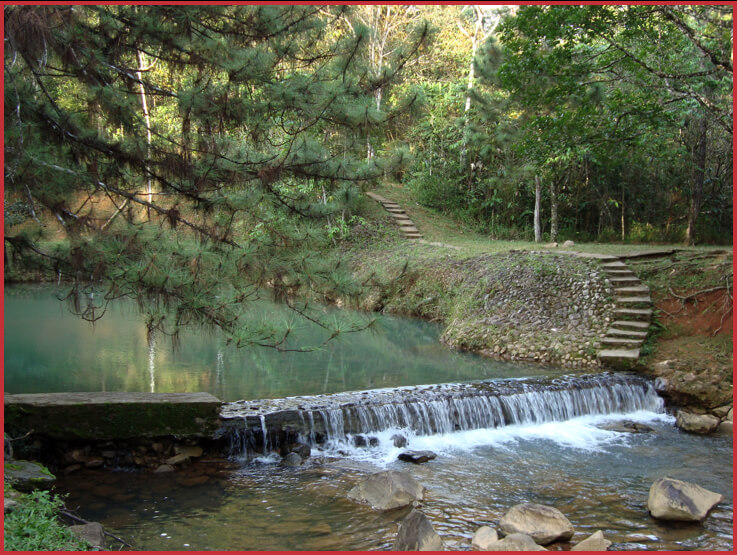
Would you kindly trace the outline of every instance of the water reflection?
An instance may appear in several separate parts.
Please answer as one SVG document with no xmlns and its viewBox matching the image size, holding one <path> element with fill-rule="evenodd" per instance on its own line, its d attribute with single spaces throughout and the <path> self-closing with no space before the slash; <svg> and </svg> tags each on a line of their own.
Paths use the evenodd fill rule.
<svg viewBox="0 0 737 555">
<path fill-rule="evenodd" d="M 419 384 L 453 382 L 477 379 L 557 374 L 563 372 L 543 367 L 497 362 L 450 351 L 437 342 L 442 329 L 437 325 L 412 319 L 385 316 L 370 330 L 341 337 L 313 353 L 280 352 L 267 348 L 236 348 L 227 344 L 218 333 L 196 328 L 182 334 L 176 350 L 167 337 L 149 333 L 133 302 L 111 302 L 104 317 L 92 324 L 75 317 L 56 299 L 54 287 L 9 287 L 5 293 L 5 391 L 16 393 L 67 391 L 138 391 L 175 392 L 208 391 L 226 401 L 242 399 L 268 398 Z M 254 306 L 253 319 L 267 322 L 295 318 L 288 309 L 264 301 Z M 310 345 L 320 344 L 326 331 L 306 321 L 294 326 L 294 341 Z M 334 309 L 322 307 L 326 314 L 337 313 Z"/>
</svg>

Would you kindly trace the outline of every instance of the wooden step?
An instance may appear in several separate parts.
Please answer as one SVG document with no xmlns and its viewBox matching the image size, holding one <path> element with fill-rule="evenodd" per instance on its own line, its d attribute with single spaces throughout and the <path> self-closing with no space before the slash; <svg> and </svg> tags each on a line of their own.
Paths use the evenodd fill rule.
<svg viewBox="0 0 737 555">
<path fill-rule="evenodd" d="M 606 332 L 608 336 L 612 337 L 616 337 L 644 339 L 647 337 L 648 333 L 645 331 L 630 330 L 615 328 L 609 328 Z"/>
<path fill-rule="evenodd" d="M 641 339 L 617 338 L 605 337 L 599 341 L 604 345 L 627 346 L 641 346 L 644 341 Z"/>
<path fill-rule="evenodd" d="M 647 297 L 643 296 L 634 296 L 632 297 L 615 297 L 614 301 L 618 304 L 638 304 L 636 303 L 652 304 L 652 299 L 648 295 Z"/>
<path fill-rule="evenodd" d="M 621 361 L 635 361 L 639 359 L 640 355 L 640 349 L 611 349 L 609 350 L 603 350 L 598 353 L 597 357 L 602 361 L 612 362 Z"/>
<path fill-rule="evenodd" d="M 639 285 L 637 286 L 631 286 L 615 288 L 614 292 L 621 295 L 643 293 L 650 293 L 650 288 L 645 285 Z"/>
<path fill-rule="evenodd" d="M 649 322 L 635 321 L 619 320 L 615 320 L 617 321 L 612 322 L 612 326 L 615 326 L 620 328 L 624 327 L 637 328 L 635 329 L 645 330 L 650 326 Z"/>
<path fill-rule="evenodd" d="M 618 308 L 613 311 L 615 315 L 623 317 L 629 317 L 640 320 L 647 319 L 649 320 L 652 316 L 653 312 L 652 309 L 625 308 Z"/>
</svg>

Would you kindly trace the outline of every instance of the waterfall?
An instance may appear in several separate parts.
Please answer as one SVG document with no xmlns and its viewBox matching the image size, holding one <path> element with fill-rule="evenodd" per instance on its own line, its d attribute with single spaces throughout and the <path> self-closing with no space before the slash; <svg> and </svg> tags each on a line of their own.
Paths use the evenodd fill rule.
<svg viewBox="0 0 737 555">
<path fill-rule="evenodd" d="M 263 452 L 271 445 L 293 442 L 302 437 L 312 444 L 343 440 L 347 435 L 376 433 L 389 429 L 406 429 L 417 435 L 447 434 L 452 432 L 524 424 L 537 424 L 569 420 L 578 416 L 615 414 L 639 411 L 664 412 L 664 404 L 649 381 L 635 375 L 606 373 L 601 375 L 576 376 L 554 379 L 500 380 L 376 390 L 304 397 L 230 403 L 223 408 L 220 419 L 236 428 L 244 422 L 263 437 Z"/>
</svg>

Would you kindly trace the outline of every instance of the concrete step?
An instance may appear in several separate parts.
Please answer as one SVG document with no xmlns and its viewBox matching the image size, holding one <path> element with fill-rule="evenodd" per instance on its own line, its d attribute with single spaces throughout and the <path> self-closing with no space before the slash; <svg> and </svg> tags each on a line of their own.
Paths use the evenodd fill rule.
<svg viewBox="0 0 737 555">
<path fill-rule="evenodd" d="M 391 213 L 396 214 L 404 214 L 406 213 L 403 209 L 399 208 L 387 208 L 386 210 Z"/>
<path fill-rule="evenodd" d="M 636 275 L 630 270 L 609 269 L 605 269 L 606 273 L 610 276 L 619 277 L 636 277 Z"/>
<path fill-rule="evenodd" d="M 632 297 L 615 297 L 614 301 L 618 304 L 635 304 L 639 303 L 652 304 L 652 300 L 650 296 L 634 296 Z"/>
<path fill-rule="evenodd" d="M 630 284 L 637 284 L 641 283 L 640 279 L 633 275 L 631 276 L 608 276 L 609 281 L 613 283 Z"/>
<path fill-rule="evenodd" d="M 403 221 L 407 221 L 411 222 L 411 219 L 405 214 L 392 214 L 392 218 L 396 221 L 398 222 Z"/>
<path fill-rule="evenodd" d="M 419 230 L 415 227 L 400 227 L 400 232 L 402 232 L 406 237 L 406 235 L 416 233 L 414 234 L 419 234 Z"/>
<path fill-rule="evenodd" d="M 402 220 L 404 221 L 399 221 L 397 222 L 400 228 L 405 230 L 411 228 L 416 229 L 416 227 L 414 223 L 410 220 Z"/>
<path fill-rule="evenodd" d="M 650 288 L 645 285 L 639 285 L 635 286 L 631 286 L 614 288 L 614 292 L 617 294 L 624 295 L 631 294 L 646 293 L 646 294 L 650 292 Z"/>
<path fill-rule="evenodd" d="M 604 345 L 627 346 L 636 346 L 638 347 L 642 345 L 644 341 L 641 339 L 617 338 L 605 337 L 599 341 Z"/>
<path fill-rule="evenodd" d="M 652 309 L 625 308 L 624 308 L 618 308 L 613 310 L 614 314 L 620 317 L 629 317 L 633 319 L 641 320 L 645 319 L 649 320 L 652 316 L 653 312 Z"/>
<path fill-rule="evenodd" d="M 626 264 L 620 261 L 613 261 L 611 262 L 606 262 L 601 264 L 602 267 L 606 269 L 624 269 L 628 268 Z"/>
<path fill-rule="evenodd" d="M 627 327 L 632 328 L 643 330 L 647 330 L 649 326 L 649 322 L 635 321 L 619 320 L 615 320 L 617 321 L 612 322 L 612 326 L 615 326 L 619 328 Z"/>
<path fill-rule="evenodd" d="M 386 209 L 392 208 L 396 209 L 401 208 L 399 204 L 395 202 L 389 201 L 385 201 L 381 202 L 382 206 Z"/>
<path fill-rule="evenodd" d="M 635 361 L 639 359 L 640 353 L 640 349 L 612 349 L 610 350 L 603 350 L 599 352 L 597 356 L 599 360 L 608 362 L 627 361 Z"/>
<path fill-rule="evenodd" d="M 647 337 L 648 333 L 645 331 L 640 331 L 629 329 L 609 328 L 606 332 L 608 336 L 613 337 L 644 339 Z"/>
<path fill-rule="evenodd" d="M 403 236 L 407 239 L 415 240 L 419 240 L 423 239 L 423 236 L 422 235 L 418 233 L 413 233 L 415 234 L 406 234 Z"/>
</svg>

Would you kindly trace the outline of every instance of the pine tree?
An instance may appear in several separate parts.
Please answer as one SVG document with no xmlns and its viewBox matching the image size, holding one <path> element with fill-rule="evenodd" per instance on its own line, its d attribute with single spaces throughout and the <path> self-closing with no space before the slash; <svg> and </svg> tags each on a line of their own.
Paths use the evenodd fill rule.
<svg viewBox="0 0 737 555">
<path fill-rule="evenodd" d="M 183 325 L 202 321 L 225 329 L 235 342 L 284 347 L 288 328 L 241 326 L 245 306 L 266 288 L 309 318 L 316 318 L 292 300 L 295 293 L 309 291 L 312 297 L 333 298 L 357 293 L 357 286 L 341 266 L 324 255 L 327 219 L 350 211 L 355 205 L 358 185 L 403 162 L 401 150 L 391 159 L 365 159 L 366 136 L 415 102 L 413 94 L 389 107 L 377 108 L 374 95 L 397 75 L 426 38 L 427 26 L 420 26 L 378 76 L 370 75 L 356 63 L 367 41 L 364 27 L 350 34 L 340 22 L 351 15 L 346 7 L 292 6 L 9 6 L 5 6 L 5 258 L 16 264 L 72 280 L 69 302 L 85 318 L 96 319 L 104 310 L 105 301 L 118 297 L 136 298 L 147 313 L 149 328 L 174 333 Z M 90 287 L 102 292 L 101 302 L 88 300 Z M 330 338 L 341 330 L 331 327 Z"/>
</svg>

